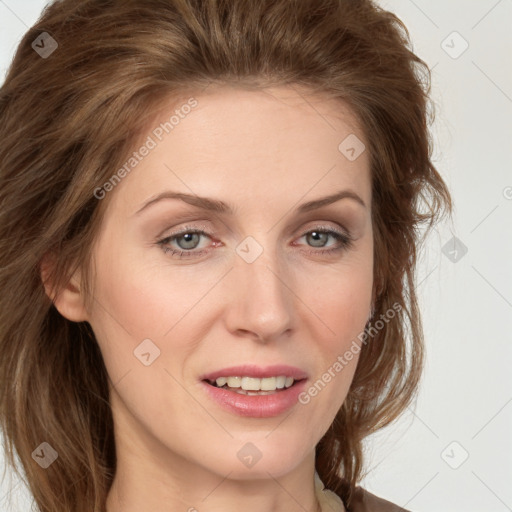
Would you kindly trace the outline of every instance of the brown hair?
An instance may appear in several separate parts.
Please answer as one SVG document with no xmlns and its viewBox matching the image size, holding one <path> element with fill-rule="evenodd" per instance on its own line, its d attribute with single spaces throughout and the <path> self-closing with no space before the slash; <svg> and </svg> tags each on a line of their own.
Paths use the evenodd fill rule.
<svg viewBox="0 0 512 512">
<path fill-rule="evenodd" d="M 42 512 L 103 512 L 116 467 L 116 461 L 107 372 L 90 324 L 70 322 L 60 315 L 45 292 L 40 271 L 45 255 L 53 258 L 49 280 L 58 291 L 80 267 L 87 277 L 93 244 L 108 198 L 98 201 L 93 193 L 121 166 L 159 104 L 185 92 L 223 83 L 260 88 L 278 85 L 300 85 L 349 103 L 362 125 L 370 157 L 372 184 L 372 208 L 375 248 L 375 319 L 399 303 L 400 311 L 362 350 L 349 395 L 316 450 L 316 468 L 324 483 L 348 504 L 364 469 L 362 443 L 365 436 L 389 424 L 412 402 L 420 376 L 423 358 L 423 335 L 414 282 L 417 250 L 424 239 L 420 227 L 431 227 L 451 206 L 450 194 L 430 159 L 430 73 L 426 64 L 411 51 L 409 34 L 399 18 L 367 0 L 59 0 L 46 7 L 39 21 L 24 35 L 0 92 L 0 352 L 0 416 L 7 459 L 15 471 L 14 450 L 18 455 L 35 502 Z M 32 452 L 46 440 L 60 455 L 57 461 L 44 471 L 33 461 Z M 58 43 L 58 48 L 43 59 L 31 45 L 45 31 Z M 93 299 L 86 276 L 83 296 Z"/>
</svg>

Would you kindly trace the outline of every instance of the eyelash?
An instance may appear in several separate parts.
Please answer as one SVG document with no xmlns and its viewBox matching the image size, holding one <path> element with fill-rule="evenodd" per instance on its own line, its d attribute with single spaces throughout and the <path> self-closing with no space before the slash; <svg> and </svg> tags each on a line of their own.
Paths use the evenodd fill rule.
<svg viewBox="0 0 512 512">
<path fill-rule="evenodd" d="M 197 234 L 212 238 L 207 232 L 193 227 L 186 226 L 182 231 L 173 234 L 157 241 L 157 245 L 159 245 L 165 253 L 180 259 L 198 257 L 206 253 L 211 249 L 198 251 L 192 250 L 173 250 L 166 245 L 186 234 Z M 330 255 L 351 248 L 353 244 L 353 239 L 348 235 L 324 226 L 318 226 L 303 233 L 300 238 L 313 232 L 331 235 L 341 244 L 336 247 L 328 249 L 323 249 L 307 251 L 310 254 Z"/>
</svg>

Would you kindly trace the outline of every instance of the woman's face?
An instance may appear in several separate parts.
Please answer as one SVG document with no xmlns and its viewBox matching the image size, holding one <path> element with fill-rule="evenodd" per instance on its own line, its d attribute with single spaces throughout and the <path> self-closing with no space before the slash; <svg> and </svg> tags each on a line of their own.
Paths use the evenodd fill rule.
<svg viewBox="0 0 512 512">
<path fill-rule="evenodd" d="M 103 194 L 110 200 L 94 251 L 95 274 L 93 307 L 86 315 L 97 337 L 113 387 L 111 401 L 116 429 L 118 463 L 145 468 L 147 473 L 168 472 L 184 478 L 192 471 L 240 480 L 278 477 L 314 461 L 314 448 L 332 422 L 347 394 L 359 358 L 352 345 L 365 326 L 371 306 L 373 277 L 373 244 L 371 218 L 371 188 L 368 152 L 363 150 L 361 129 L 345 106 L 286 87 L 257 92 L 225 87 L 186 98 L 161 113 L 144 140 L 148 151 L 135 148 L 137 162 L 119 183 Z M 212 387 L 204 377 L 235 377 L 227 384 L 274 388 L 284 376 L 297 378 L 293 386 L 258 397 Z M 304 206 L 341 193 L 336 200 Z M 350 361 L 342 357 L 349 349 L 354 355 Z M 174 114 L 172 129 L 164 124 Z M 268 377 L 264 381 L 236 377 Z M 331 379 L 321 378 L 330 369 Z"/>
</svg>

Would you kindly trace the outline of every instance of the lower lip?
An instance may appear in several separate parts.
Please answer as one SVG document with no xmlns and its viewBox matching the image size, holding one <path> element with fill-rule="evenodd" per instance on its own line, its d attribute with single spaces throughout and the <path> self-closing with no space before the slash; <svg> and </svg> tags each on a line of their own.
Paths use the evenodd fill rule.
<svg viewBox="0 0 512 512">
<path fill-rule="evenodd" d="M 264 418 L 278 416 L 294 406 L 298 401 L 299 394 L 303 391 L 306 384 L 306 379 L 302 379 L 290 387 L 268 395 L 245 395 L 213 386 L 204 381 L 202 383 L 208 395 L 224 409 L 240 416 Z"/>
</svg>

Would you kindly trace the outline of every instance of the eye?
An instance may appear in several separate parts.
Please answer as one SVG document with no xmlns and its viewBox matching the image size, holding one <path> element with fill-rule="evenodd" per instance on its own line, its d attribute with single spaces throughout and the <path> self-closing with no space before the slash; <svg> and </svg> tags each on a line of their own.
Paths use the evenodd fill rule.
<svg viewBox="0 0 512 512">
<path fill-rule="evenodd" d="M 196 228 L 186 227 L 180 232 L 179 232 L 160 240 L 157 242 L 165 253 L 169 253 L 173 256 L 177 256 L 179 258 L 196 257 L 208 252 L 206 251 L 197 251 L 193 249 L 196 249 L 201 237 L 212 238 L 207 232 Z M 170 243 L 175 243 L 178 247 L 174 249 Z"/>
<path fill-rule="evenodd" d="M 204 237 L 212 239 L 212 235 L 203 230 L 191 227 L 185 227 L 182 231 L 178 232 L 156 242 L 165 253 L 180 259 L 185 258 L 198 257 L 203 255 L 210 251 L 212 247 L 209 247 L 204 250 L 196 250 L 200 242 L 202 237 Z M 313 250 L 305 251 L 309 254 L 330 254 L 343 251 L 351 247 L 353 243 L 353 239 L 347 234 L 322 225 L 303 233 L 300 238 L 306 238 Z M 337 243 L 332 247 L 325 245 L 330 238 L 334 239 Z"/>
<path fill-rule="evenodd" d="M 348 234 L 340 232 L 331 228 L 322 226 L 317 227 L 302 234 L 301 238 L 305 237 L 312 245 L 312 247 L 319 248 L 321 249 L 319 250 L 306 251 L 310 254 L 330 254 L 342 251 L 351 247 L 353 243 L 353 239 Z M 326 243 L 329 238 L 332 238 L 338 242 L 332 247 L 325 249 Z"/>
</svg>

